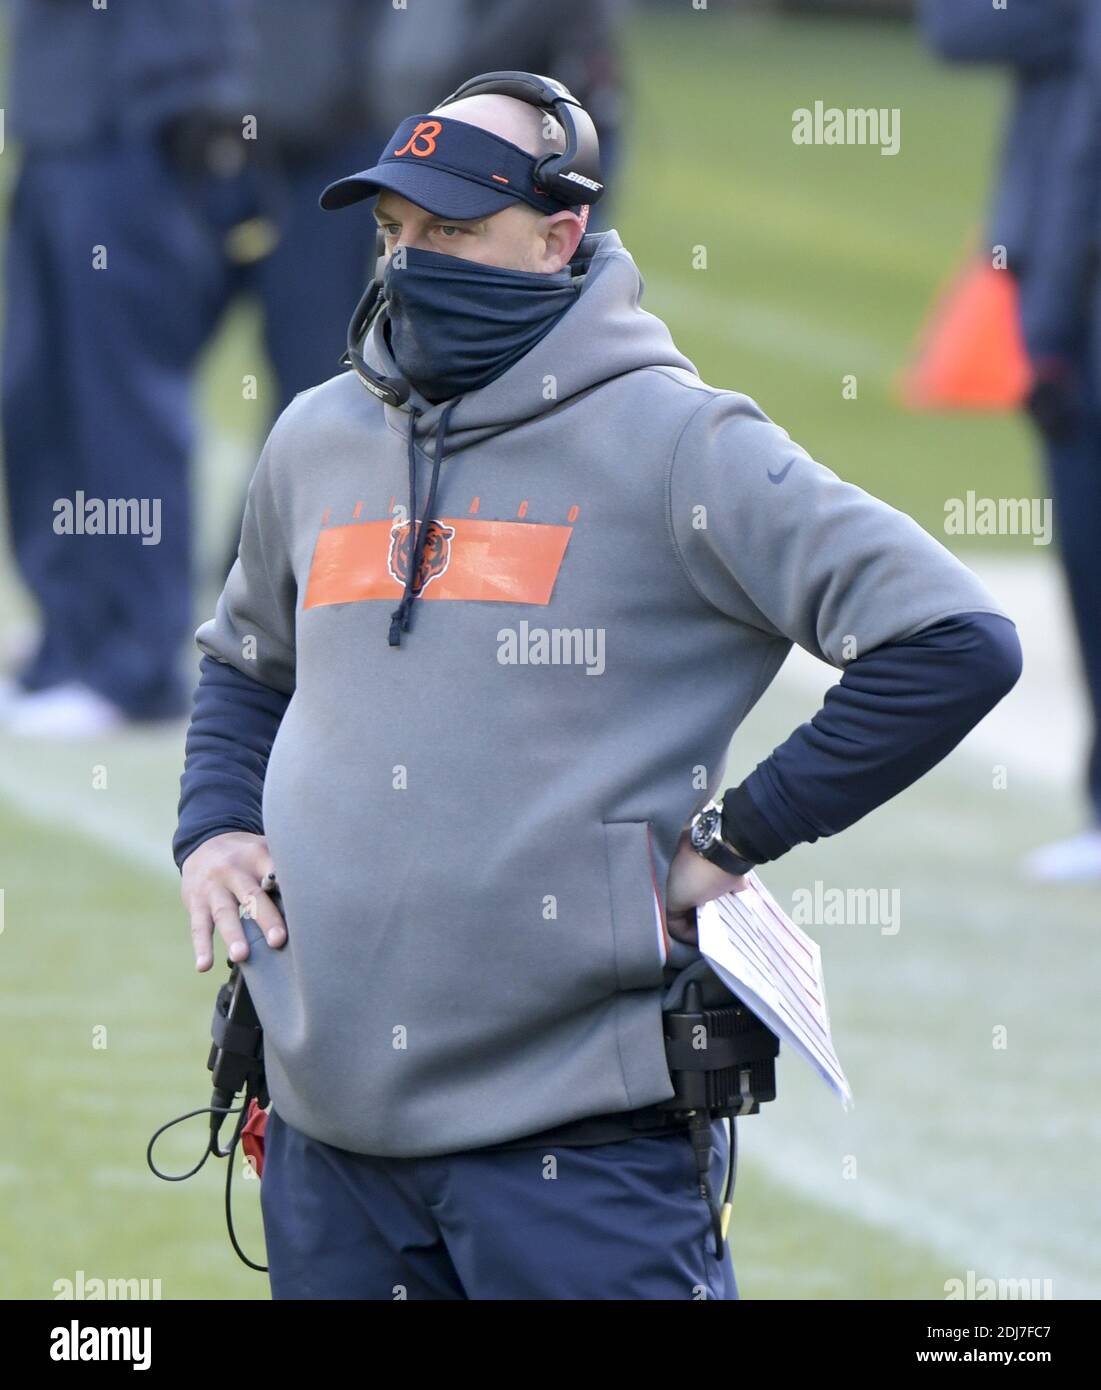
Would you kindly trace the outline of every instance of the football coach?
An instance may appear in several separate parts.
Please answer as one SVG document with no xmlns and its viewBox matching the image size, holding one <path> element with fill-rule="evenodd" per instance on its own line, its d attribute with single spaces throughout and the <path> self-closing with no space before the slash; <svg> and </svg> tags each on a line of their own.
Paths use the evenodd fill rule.
<svg viewBox="0 0 1101 1390">
<path fill-rule="evenodd" d="M 729 1250 L 717 1257 L 687 1129 L 662 1125 L 653 1107 L 672 1096 L 661 1018 L 663 993 L 696 950 L 694 909 L 795 846 L 842 830 L 925 774 L 1015 684 L 1022 662 L 1015 627 L 974 575 L 911 519 L 820 465 L 746 395 L 706 384 L 660 320 L 641 307 L 641 275 L 616 230 L 586 233 L 587 207 L 601 191 L 592 122 L 558 83 L 529 74 L 488 74 L 401 124 L 373 166 L 324 190 L 325 208 L 371 198 L 384 241 L 375 313 L 348 370 L 298 395 L 273 425 L 251 482 L 237 559 L 212 617 L 196 633 L 202 658 L 173 843 L 199 971 L 212 967 L 214 929 L 243 970 L 263 1027 L 270 1098 L 260 1193 L 273 1298 L 357 1299 L 737 1299 Z M 795 643 L 843 672 L 819 711 L 718 802 L 730 740 Z M 712 1124 L 713 1189 L 721 1182 L 729 1142 L 720 1120 Z M 261 885 L 275 872 L 283 914 Z"/>
</svg>

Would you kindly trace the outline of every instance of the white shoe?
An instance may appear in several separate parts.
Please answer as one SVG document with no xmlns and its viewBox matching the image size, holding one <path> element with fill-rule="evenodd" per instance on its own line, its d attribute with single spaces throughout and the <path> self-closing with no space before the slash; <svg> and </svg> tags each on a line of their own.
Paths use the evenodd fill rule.
<svg viewBox="0 0 1101 1390">
<path fill-rule="evenodd" d="M 1064 840 L 1040 847 L 1026 856 L 1021 866 L 1024 875 L 1035 882 L 1056 883 L 1083 882 L 1101 880 L 1101 827 L 1096 827 Z"/>
<path fill-rule="evenodd" d="M 123 710 L 101 695 L 81 683 L 62 684 L 39 691 L 22 693 L 5 707 L 2 716 L 4 732 L 18 736 L 62 739 L 94 737 L 113 732 L 130 722 Z"/>
</svg>

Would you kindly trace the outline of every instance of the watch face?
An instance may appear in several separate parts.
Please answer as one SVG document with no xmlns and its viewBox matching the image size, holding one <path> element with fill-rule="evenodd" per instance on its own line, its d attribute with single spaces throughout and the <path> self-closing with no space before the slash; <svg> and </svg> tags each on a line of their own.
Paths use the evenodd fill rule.
<svg viewBox="0 0 1101 1390">
<path fill-rule="evenodd" d="M 719 831 L 721 823 L 721 811 L 717 808 L 708 808 L 700 813 L 693 826 L 690 837 L 693 848 L 698 852 L 704 852 L 712 845 Z"/>
</svg>

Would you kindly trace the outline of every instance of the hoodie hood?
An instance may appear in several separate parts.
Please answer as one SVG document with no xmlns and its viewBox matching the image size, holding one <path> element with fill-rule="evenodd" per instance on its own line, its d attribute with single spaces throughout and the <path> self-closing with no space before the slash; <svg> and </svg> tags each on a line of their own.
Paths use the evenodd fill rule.
<svg viewBox="0 0 1101 1390">
<path fill-rule="evenodd" d="M 401 406 L 383 405 L 389 427 L 406 435 L 409 454 L 409 519 L 415 543 L 403 598 L 392 616 L 389 645 L 400 645 L 401 633 L 408 630 L 412 607 L 418 595 L 415 584 L 428 532 L 417 523 L 416 453 L 419 448 L 433 465 L 424 518 L 431 519 L 442 458 L 562 406 L 581 394 L 632 371 L 657 366 L 677 368 L 699 377 L 694 364 L 677 348 L 665 323 L 640 306 L 645 281 L 615 229 L 584 235 L 570 263 L 573 282 L 579 286 L 577 300 L 523 358 L 485 386 L 466 395 L 431 403 L 411 383 L 409 399 Z M 384 375 L 404 379 L 385 338 L 388 313 L 385 305 L 375 317 L 362 351 L 369 365 Z M 436 442 L 429 453 L 429 440 L 434 434 Z"/>
</svg>

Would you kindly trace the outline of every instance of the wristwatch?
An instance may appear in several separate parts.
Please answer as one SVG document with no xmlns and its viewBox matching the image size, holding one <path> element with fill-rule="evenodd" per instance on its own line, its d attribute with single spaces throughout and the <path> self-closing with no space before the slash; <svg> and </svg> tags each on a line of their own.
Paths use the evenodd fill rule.
<svg viewBox="0 0 1101 1390">
<path fill-rule="evenodd" d="M 755 867 L 755 862 L 749 859 L 732 843 L 723 837 L 723 807 L 721 801 L 710 801 L 692 818 L 689 828 L 689 840 L 693 849 L 725 872 L 734 875 L 745 875 Z"/>
</svg>

